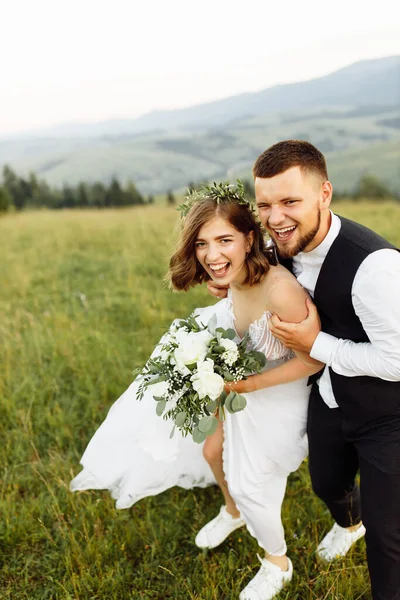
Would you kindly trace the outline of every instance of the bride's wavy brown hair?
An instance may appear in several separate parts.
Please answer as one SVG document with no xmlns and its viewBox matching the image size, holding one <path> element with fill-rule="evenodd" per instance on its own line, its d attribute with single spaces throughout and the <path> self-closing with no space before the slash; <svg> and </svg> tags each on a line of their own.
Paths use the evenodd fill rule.
<svg viewBox="0 0 400 600">
<path fill-rule="evenodd" d="M 254 239 L 251 249 L 246 258 L 247 274 L 244 284 L 251 286 L 260 282 L 269 270 L 271 264 L 275 264 L 270 253 L 266 248 L 262 230 L 249 206 L 233 202 L 219 203 L 210 197 L 195 203 L 187 214 L 177 247 L 170 260 L 168 273 L 166 278 L 172 288 L 177 291 L 186 291 L 191 287 L 209 280 L 209 276 L 196 258 L 195 243 L 201 228 L 215 217 L 221 217 L 231 224 L 236 230 L 248 236 L 250 232 L 254 231 Z"/>
</svg>

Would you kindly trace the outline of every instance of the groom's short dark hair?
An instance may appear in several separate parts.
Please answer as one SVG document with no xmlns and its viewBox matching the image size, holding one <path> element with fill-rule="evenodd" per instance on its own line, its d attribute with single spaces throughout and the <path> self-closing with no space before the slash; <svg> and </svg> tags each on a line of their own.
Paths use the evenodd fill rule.
<svg viewBox="0 0 400 600">
<path fill-rule="evenodd" d="M 325 182 L 328 178 L 327 169 L 325 159 L 323 155 L 317 148 L 307 141 L 297 140 L 285 140 L 275 144 L 263 152 L 257 159 L 253 167 L 253 176 L 261 178 L 270 178 L 282 173 L 293 167 L 299 166 L 302 171 L 310 172 L 318 174 Z"/>
</svg>

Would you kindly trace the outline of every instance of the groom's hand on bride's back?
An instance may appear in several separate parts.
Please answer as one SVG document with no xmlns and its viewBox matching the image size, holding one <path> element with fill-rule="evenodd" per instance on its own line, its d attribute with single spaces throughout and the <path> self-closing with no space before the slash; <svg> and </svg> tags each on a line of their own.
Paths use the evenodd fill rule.
<svg viewBox="0 0 400 600">
<path fill-rule="evenodd" d="M 207 282 L 207 287 L 210 294 L 220 299 L 226 298 L 228 291 L 229 286 L 223 285 L 218 285 L 211 280 Z"/>
</svg>

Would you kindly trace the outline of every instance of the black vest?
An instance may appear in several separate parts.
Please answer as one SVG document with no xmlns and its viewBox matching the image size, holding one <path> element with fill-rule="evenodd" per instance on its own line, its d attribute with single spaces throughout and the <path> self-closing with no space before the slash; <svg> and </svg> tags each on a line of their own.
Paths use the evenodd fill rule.
<svg viewBox="0 0 400 600">
<path fill-rule="evenodd" d="M 339 234 L 333 243 L 323 263 L 315 288 L 314 301 L 318 309 L 321 320 L 322 331 L 339 338 L 351 340 L 355 342 L 369 342 L 369 339 L 353 307 L 352 300 L 352 288 L 354 279 L 360 265 L 369 254 L 384 248 L 396 249 L 393 245 L 366 227 L 340 216 L 341 226 Z M 334 396 L 344 416 L 344 427 L 351 436 L 363 435 L 375 426 L 377 421 L 386 422 L 390 430 L 390 422 L 400 420 L 400 382 L 389 382 L 378 378 L 367 376 L 348 377 L 339 375 L 329 368 Z M 282 261 L 288 266 L 287 261 Z"/>
</svg>

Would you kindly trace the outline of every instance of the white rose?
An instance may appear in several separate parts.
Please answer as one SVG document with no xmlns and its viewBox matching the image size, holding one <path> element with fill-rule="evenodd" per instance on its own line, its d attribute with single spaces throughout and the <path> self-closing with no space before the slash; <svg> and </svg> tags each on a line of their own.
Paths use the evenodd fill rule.
<svg viewBox="0 0 400 600">
<path fill-rule="evenodd" d="M 233 340 L 226 338 L 221 338 L 220 343 L 221 346 L 225 348 L 225 350 L 229 350 L 238 352 L 238 349 L 236 344 Z"/>
<path fill-rule="evenodd" d="M 166 395 L 168 390 L 168 382 L 166 381 L 162 381 L 149 385 L 149 389 L 154 397 L 162 397 Z"/>
<path fill-rule="evenodd" d="M 189 365 L 204 360 L 208 350 L 208 345 L 209 339 L 204 336 L 202 331 L 198 333 L 190 333 L 178 340 L 179 346 L 174 350 L 174 355 L 177 365 Z"/>
<path fill-rule="evenodd" d="M 189 335 L 189 333 L 186 328 L 178 328 L 173 335 L 174 339 L 175 342 L 180 343 L 184 341 Z"/>
<path fill-rule="evenodd" d="M 192 375 L 191 379 L 193 387 L 201 399 L 202 399 L 206 396 L 215 401 L 221 394 L 224 388 L 224 381 L 221 376 L 214 372 L 213 368 L 214 362 L 210 359 L 197 363 L 197 372 Z"/>
<path fill-rule="evenodd" d="M 192 334 L 196 339 L 201 340 L 208 346 L 213 337 L 208 330 L 202 330 L 202 331 L 195 333 Z"/>
<path fill-rule="evenodd" d="M 235 342 L 231 340 L 226 338 L 221 338 L 220 345 L 225 348 L 225 352 L 221 356 L 222 360 L 229 366 L 233 365 L 239 357 L 239 351 Z"/>
</svg>

